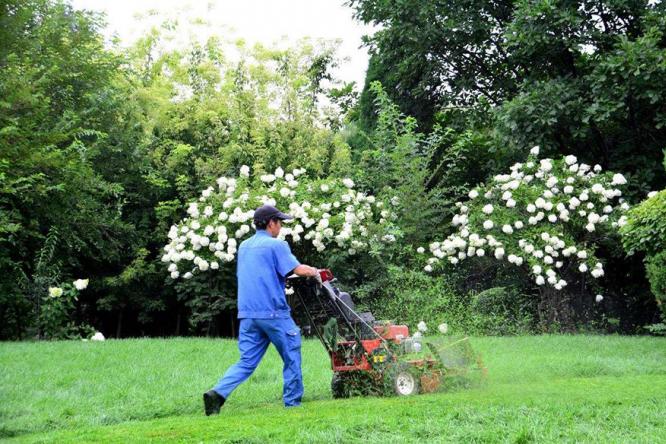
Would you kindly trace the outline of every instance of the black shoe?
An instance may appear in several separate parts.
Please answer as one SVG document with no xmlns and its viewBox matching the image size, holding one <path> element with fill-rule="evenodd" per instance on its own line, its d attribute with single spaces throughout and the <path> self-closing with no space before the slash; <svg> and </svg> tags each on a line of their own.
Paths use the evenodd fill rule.
<svg viewBox="0 0 666 444">
<path fill-rule="evenodd" d="M 213 390 L 209 390 L 209 391 L 203 394 L 203 398 L 206 416 L 213 414 L 219 414 L 221 408 L 225 402 L 225 398 Z"/>
</svg>

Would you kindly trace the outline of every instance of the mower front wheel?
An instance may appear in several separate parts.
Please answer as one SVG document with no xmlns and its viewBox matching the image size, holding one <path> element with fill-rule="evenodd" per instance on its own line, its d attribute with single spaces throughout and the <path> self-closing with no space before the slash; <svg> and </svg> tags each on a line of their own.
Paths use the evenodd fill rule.
<svg viewBox="0 0 666 444">
<path fill-rule="evenodd" d="M 419 379 L 411 367 L 406 365 L 399 365 L 392 369 L 390 377 L 391 387 L 394 393 L 399 396 L 409 396 L 418 394 L 420 389 Z"/>
</svg>

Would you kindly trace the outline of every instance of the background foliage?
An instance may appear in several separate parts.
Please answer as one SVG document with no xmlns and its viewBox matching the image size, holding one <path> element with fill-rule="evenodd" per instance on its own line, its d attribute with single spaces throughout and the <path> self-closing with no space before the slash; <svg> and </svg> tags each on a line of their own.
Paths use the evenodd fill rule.
<svg viewBox="0 0 666 444">
<path fill-rule="evenodd" d="M 223 277 L 172 284 L 160 259 L 169 227 L 185 216 L 186 204 L 221 176 L 234 174 L 244 163 L 260 174 L 303 166 L 315 178 L 353 177 L 359 189 L 388 200 L 397 195 L 397 242 L 382 251 L 352 258 L 331 254 L 315 265 L 332 267 L 346 289 L 357 290 L 361 304 L 384 315 L 408 320 L 448 321 L 454 329 L 505 334 L 536 329 L 535 291 L 528 278 L 481 261 L 431 278 L 422 273 L 417 247 L 451 234 L 450 218 L 468 191 L 526 156 L 525 150 L 539 143 L 545 156 L 575 155 L 582 161 L 624 174 L 629 179 L 627 201 L 638 204 L 648 191 L 664 189 L 666 176 L 661 165 L 666 116 L 665 5 L 623 0 L 610 2 L 514 1 L 428 2 L 385 0 L 351 0 L 358 19 L 382 26 L 367 42 L 373 52 L 364 89 L 358 94 L 353 85 L 336 82 L 329 70 L 338 63 L 333 43 L 305 41 L 287 50 L 235 42 L 231 58 L 229 44 L 216 37 L 173 50 L 165 42 L 179 30 L 173 22 L 152 30 L 130 47 L 103 44 L 101 16 L 73 9 L 65 0 L 8 1 L 1 4 L 0 23 L 0 339 L 43 337 L 38 304 L 49 287 L 88 277 L 91 284 L 74 299 L 61 324 L 90 325 L 110 336 L 210 334 L 234 335 L 233 278 Z M 647 252 L 649 283 L 640 253 L 627 258 L 618 239 L 609 239 L 598 252 L 605 262 L 604 305 L 584 315 L 578 328 L 630 332 L 660 321 L 653 293 L 661 299 L 660 252 Z M 646 220 L 637 216 L 625 245 L 635 251 Z M 595 294 L 580 289 L 574 298 L 591 301 Z"/>
</svg>

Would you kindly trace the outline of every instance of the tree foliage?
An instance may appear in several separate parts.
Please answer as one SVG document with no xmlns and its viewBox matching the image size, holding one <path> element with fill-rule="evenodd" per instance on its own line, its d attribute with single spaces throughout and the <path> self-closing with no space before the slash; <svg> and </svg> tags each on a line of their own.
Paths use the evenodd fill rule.
<svg viewBox="0 0 666 444">
<path fill-rule="evenodd" d="M 258 177 L 305 167 L 311 184 L 340 183 L 341 178 L 352 178 L 360 192 L 371 194 L 396 210 L 391 233 L 398 241 L 370 247 L 368 255 L 330 254 L 325 258 L 345 285 L 358 290 L 361 305 L 381 307 L 393 296 L 390 281 L 406 276 L 422 290 L 428 280 L 414 247 L 452 234 L 448 222 L 469 192 L 526 157 L 525 148 L 539 143 L 545 156 L 558 158 L 569 155 L 627 176 L 627 202 L 638 201 L 650 189 L 664 189 L 666 176 L 659 166 L 664 146 L 665 6 L 630 0 L 608 2 L 518 1 L 417 2 L 412 0 L 351 0 L 357 17 L 380 28 L 368 41 L 372 55 L 363 93 L 334 79 L 331 69 L 339 64 L 335 42 L 304 40 L 288 49 L 228 41 L 216 36 L 175 47 L 170 43 L 182 32 L 174 21 L 166 21 L 129 46 L 103 43 L 101 16 L 72 8 L 66 0 L 4 1 L 0 11 L 0 338 L 64 337 L 87 332 L 79 325 L 90 324 L 107 335 L 234 334 L 233 279 L 231 272 L 173 282 L 160 261 L 170 227 L 187 217 L 188 204 L 220 177 L 234 176 L 244 164 Z M 465 325 L 497 332 L 502 319 L 514 319 L 521 327 L 502 331 L 521 331 L 535 311 L 528 296 L 535 291 L 527 277 L 488 264 L 466 264 L 435 285 L 447 290 L 447 297 L 430 305 L 440 317 L 449 306 Z M 624 259 L 615 236 L 599 243 L 598 255 L 608 273 L 605 304 L 613 317 L 622 318 L 622 331 L 634 331 L 654 313 L 640 259 Z M 489 296 L 522 304 L 476 321 L 473 314 Z M 656 245 L 636 218 L 634 242 L 642 242 L 641 248 Z M 63 283 L 89 277 L 90 287 L 79 294 Z M 65 288 L 66 298 L 50 297 L 49 288 Z M 401 286 L 401 299 L 411 300 L 406 286 Z"/>
<path fill-rule="evenodd" d="M 367 81 L 380 80 L 400 109 L 428 128 L 447 114 L 452 105 L 485 109 L 490 104 L 490 119 L 497 145 L 519 150 L 527 146 L 540 145 L 548 156 L 574 154 L 587 163 L 599 163 L 605 168 L 631 176 L 635 193 L 664 186 L 666 177 L 658 166 L 661 155 L 665 114 L 662 84 L 666 73 L 663 61 L 666 54 L 664 4 L 625 0 L 609 2 L 575 1 L 426 2 L 385 0 L 351 0 L 358 19 L 382 27 L 367 40 L 373 55 Z M 362 121 L 376 121 L 365 97 L 372 94 L 368 82 L 362 96 Z"/>
</svg>

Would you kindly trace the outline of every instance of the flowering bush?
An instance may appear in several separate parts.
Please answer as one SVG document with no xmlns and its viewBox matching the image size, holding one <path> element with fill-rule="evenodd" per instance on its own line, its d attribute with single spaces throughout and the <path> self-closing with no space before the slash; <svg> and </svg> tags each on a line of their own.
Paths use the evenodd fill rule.
<svg viewBox="0 0 666 444">
<path fill-rule="evenodd" d="M 85 324 L 79 325 L 72 320 L 72 316 L 75 311 L 75 303 L 78 299 L 78 293 L 86 288 L 88 284 L 88 279 L 78 279 L 70 284 L 68 283 L 57 286 L 52 286 L 48 288 L 47 294 L 43 294 L 41 298 L 39 320 L 39 325 L 41 333 L 44 337 L 51 339 L 67 339 L 76 338 L 89 335 L 92 330 L 92 328 Z"/>
<path fill-rule="evenodd" d="M 431 256 L 424 270 L 431 272 L 442 259 L 454 264 L 471 257 L 493 256 L 498 260 L 505 260 L 516 266 L 526 268 L 538 286 L 550 286 L 559 291 L 568 285 L 562 275 L 564 270 L 573 270 L 599 278 L 604 275 L 603 264 L 594 256 L 594 243 L 600 231 L 610 227 L 614 229 L 627 223 L 623 212 L 629 208 L 621 197 L 622 193 L 619 187 L 627 182 L 621 174 L 602 173 L 599 164 L 593 167 L 577 161 L 576 157 L 571 155 L 559 160 L 538 159 L 539 147 L 533 147 L 526 162 L 513 165 L 509 174 L 496 175 L 491 183 L 475 188 L 469 192 L 469 202 L 456 204 L 459 210 L 451 222 L 459 229 L 443 241 L 430 243 Z"/>
<path fill-rule="evenodd" d="M 355 190 L 353 179 L 312 179 L 307 177 L 305 169 L 295 169 L 289 173 L 278 167 L 273 173 L 252 177 L 249 166 L 243 165 L 237 178 L 221 177 L 217 180 L 217 188 L 211 187 L 204 190 L 197 202 L 190 203 L 187 210 L 188 216 L 176 225 L 172 226 L 168 234 L 170 241 L 164 248 L 163 262 L 169 263 L 168 269 L 172 279 L 189 279 L 196 273 L 219 269 L 234 260 L 241 240 L 252 235 L 251 225 L 255 208 L 263 204 L 275 205 L 295 218 L 281 229 L 280 238 L 296 243 L 308 241 L 318 253 L 328 249 L 337 249 L 352 255 L 378 245 L 395 242 L 397 232 L 391 222 L 396 216 L 382 200 Z"/>
</svg>

